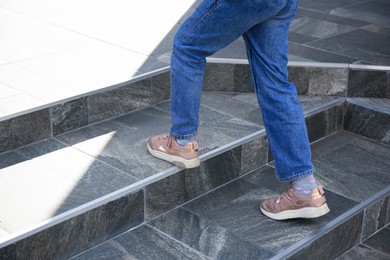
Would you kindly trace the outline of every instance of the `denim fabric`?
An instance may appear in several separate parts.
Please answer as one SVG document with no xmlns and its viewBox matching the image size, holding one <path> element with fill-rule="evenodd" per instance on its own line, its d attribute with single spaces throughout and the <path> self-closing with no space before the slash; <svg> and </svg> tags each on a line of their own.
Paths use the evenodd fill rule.
<svg viewBox="0 0 390 260">
<path fill-rule="evenodd" d="M 289 26 L 296 13 L 297 0 L 204 0 L 193 13 L 179 28 L 174 39 L 171 60 L 171 112 L 173 123 L 170 129 L 170 134 L 178 139 L 188 139 L 196 136 L 199 123 L 198 115 L 199 111 L 206 58 L 243 35 L 245 42 L 251 71 L 251 77 L 262 113 L 270 145 L 276 164 L 276 174 L 279 180 L 287 182 L 312 174 L 314 170 L 311 160 L 311 156 L 305 121 L 294 84 L 288 81 L 287 63 L 288 43 L 287 39 Z"/>
</svg>

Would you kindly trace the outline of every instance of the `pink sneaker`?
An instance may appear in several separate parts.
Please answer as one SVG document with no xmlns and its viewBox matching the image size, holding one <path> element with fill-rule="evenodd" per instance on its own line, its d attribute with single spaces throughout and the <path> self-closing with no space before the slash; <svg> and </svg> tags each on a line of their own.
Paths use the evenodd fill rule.
<svg viewBox="0 0 390 260">
<path fill-rule="evenodd" d="M 297 218 L 316 218 L 322 216 L 326 214 L 330 211 L 327 205 L 323 190 L 321 186 L 314 188 L 311 194 L 306 196 L 302 196 L 296 193 L 291 184 L 289 189 L 276 198 L 265 200 L 260 203 L 260 209 L 264 215 L 276 220 L 281 220 Z"/>
<path fill-rule="evenodd" d="M 200 166 L 199 153 L 199 145 L 197 140 L 192 141 L 188 143 L 184 146 L 180 146 L 172 136 L 165 134 L 166 135 L 153 136 L 149 139 L 148 144 L 148 151 L 154 156 L 160 159 L 165 160 L 181 168 L 194 168 Z"/>
</svg>

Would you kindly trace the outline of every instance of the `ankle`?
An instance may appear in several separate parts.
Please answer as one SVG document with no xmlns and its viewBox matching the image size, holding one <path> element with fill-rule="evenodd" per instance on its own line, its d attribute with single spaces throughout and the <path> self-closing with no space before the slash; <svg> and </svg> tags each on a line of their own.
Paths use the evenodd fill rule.
<svg viewBox="0 0 390 260">
<path fill-rule="evenodd" d="M 316 180 L 315 179 L 313 174 L 307 176 L 293 181 L 292 184 L 294 191 L 298 194 L 302 196 L 306 196 L 311 194 L 314 188 L 316 188 L 318 185 Z"/>
<path fill-rule="evenodd" d="M 189 143 L 197 139 L 194 136 L 193 138 L 189 138 L 181 139 L 175 138 L 175 140 L 179 145 L 183 147 L 187 145 Z"/>
</svg>

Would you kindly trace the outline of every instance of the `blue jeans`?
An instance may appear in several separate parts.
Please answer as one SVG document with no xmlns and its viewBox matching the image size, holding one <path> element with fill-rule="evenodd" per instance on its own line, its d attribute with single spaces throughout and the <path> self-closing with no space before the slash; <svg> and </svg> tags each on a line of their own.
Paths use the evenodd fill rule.
<svg viewBox="0 0 390 260">
<path fill-rule="evenodd" d="M 288 43 L 288 32 L 289 26 L 296 13 L 297 0 L 204 0 L 193 13 L 180 27 L 175 35 L 171 59 L 171 112 L 173 123 L 169 131 L 171 135 L 178 139 L 188 139 L 196 136 L 199 122 L 198 118 L 206 58 L 242 36 L 245 41 L 251 72 L 251 78 L 262 112 L 264 122 L 270 145 L 276 164 L 276 174 L 279 180 L 287 182 L 312 174 L 314 170 L 311 160 L 311 154 L 304 117 L 298 98 L 295 85 L 288 81 L 287 63 Z"/>
</svg>

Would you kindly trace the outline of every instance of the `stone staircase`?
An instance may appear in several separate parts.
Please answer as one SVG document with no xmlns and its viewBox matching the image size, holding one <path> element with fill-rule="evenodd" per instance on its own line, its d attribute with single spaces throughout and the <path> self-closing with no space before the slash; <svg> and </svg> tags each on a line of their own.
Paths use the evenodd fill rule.
<svg viewBox="0 0 390 260">
<path fill-rule="evenodd" d="M 166 132 L 170 124 L 169 107 L 169 68 L 156 71 L 104 91 L 0 121 L 0 259 L 120 259 L 336 259 L 390 259 L 389 239 L 390 205 L 390 73 L 388 67 L 340 64 L 289 63 L 290 79 L 296 84 L 305 115 L 317 178 L 325 186 L 331 212 L 322 218 L 311 220 L 276 221 L 268 219 L 259 212 L 259 200 L 279 194 L 285 188 L 274 176 L 272 159 L 256 98 L 250 85 L 248 66 L 243 60 L 210 60 L 207 67 L 200 115 L 201 165 L 198 169 L 183 170 L 150 156 L 145 148 L 148 136 Z"/>
</svg>

